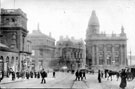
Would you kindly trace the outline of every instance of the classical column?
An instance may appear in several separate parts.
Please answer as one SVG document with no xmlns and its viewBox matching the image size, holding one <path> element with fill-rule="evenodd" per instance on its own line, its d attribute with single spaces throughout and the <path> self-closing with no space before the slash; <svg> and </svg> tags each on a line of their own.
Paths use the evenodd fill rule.
<svg viewBox="0 0 135 89">
<path fill-rule="evenodd" d="M 99 60 L 98 49 L 98 45 L 96 45 L 96 57 L 97 65 L 99 65 Z"/>
<path fill-rule="evenodd" d="M 114 49 L 114 45 L 112 45 L 112 61 L 110 61 L 114 64 L 115 64 L 115 60 Z"/>
<path fill-rule="evenodd" d="M 120 65 L 124 65 L 123 62 L 124 61 L 123 56 L 123 44 L 121 44 L 120 47 Z"/>
<path fill-rule="evenodd" d="M 106 53 L 106 45 L 104 43 L 104 64 L 107 65 Z"/>
<path fill-rule="evenodd" d="M 92 45 L 92 65 L 95 65 L 95 52 L 94 45 Z M 89 51 L 90 51 L 90 50 L 89 49 Z"/>
<path fill-rule="evenodd" d="M 126 61 L 127 63 L 127 45 L 125 43 L 123 46 L 123 56 L 124 54 L 123 60 L 123 64 L 126 65 L 127 65 Z"/>
</svg>

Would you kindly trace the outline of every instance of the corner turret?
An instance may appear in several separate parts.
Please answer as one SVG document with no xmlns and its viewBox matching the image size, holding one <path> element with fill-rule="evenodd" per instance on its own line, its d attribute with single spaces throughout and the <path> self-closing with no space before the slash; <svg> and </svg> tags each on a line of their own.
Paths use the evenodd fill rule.
<svg viewBox="0 0 135 89">
<path fill-rule="evenodd" d="M 126 35 L 124 31 L 124 28 L 125 27 L 121 26 L 121 31 L 120 36 L 123 36 L 121 37 L 125 36 L 126 38 Z"/>
</svg>

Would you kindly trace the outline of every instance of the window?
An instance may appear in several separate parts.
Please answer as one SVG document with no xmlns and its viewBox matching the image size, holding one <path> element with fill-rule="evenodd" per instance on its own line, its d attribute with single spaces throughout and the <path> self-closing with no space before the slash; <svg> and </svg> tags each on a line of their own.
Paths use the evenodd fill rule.
<svg viewBox="0 0 135 89">
<path fill-rule="evenodd" d="M 119 65 L 119 57 L 117 57 L 119 56 L 115 57 L 115 64 L 118 65 Z"/>
<path fill-rule="evenodd" d="M 111 56 L 109 55 L 108 54 L 106 59 L 107 61 L 107 65 L 111 65 Z"/>
<path fill-rule="evenodd" d="M 119 51 L 119 45 L 115 45 L 114 49 L 115 51 Z"/>
<path fill-rule="evenodd" d="M 104 56 L 103 52 L 99 52 L 99 65 L 103 65 L 104 63 Z"/>
</svg>

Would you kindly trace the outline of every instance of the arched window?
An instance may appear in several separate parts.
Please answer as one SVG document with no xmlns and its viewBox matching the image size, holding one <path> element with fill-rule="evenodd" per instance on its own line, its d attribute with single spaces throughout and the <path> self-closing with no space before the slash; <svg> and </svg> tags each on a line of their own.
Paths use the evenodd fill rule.
<svg viewBox="0 0 135 89">
<path fill-rule="evenodd" d="M 4 60 L 3 56 L 0 57 L 0 62 L 3 62 Z"/>
<path fill-rule="evenodd" d="M 6 61 L 8 65 L 9 62 L 9 57 L 7 55 Z"/>
</svg>

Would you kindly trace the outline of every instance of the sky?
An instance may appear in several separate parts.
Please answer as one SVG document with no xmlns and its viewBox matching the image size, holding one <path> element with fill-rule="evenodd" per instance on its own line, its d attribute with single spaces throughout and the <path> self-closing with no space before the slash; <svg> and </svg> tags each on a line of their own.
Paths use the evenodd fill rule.
<svg viewBox="0 0 135 89">
<path fill-rule="evenodd" d="M 37 25 L 39 22 L 40 27 L 40 31 L 47 35 L 49 35 L 49 31 L 50 32 L 52 33 L 52 37 L 56 39 L 57 42 L 58 40 L 61 35 L 65 37 L 68 35 L 70 37 L 74 36 L 75 39 L 80 39 L 81 37 L 84 41 L 85 40 L 86 34 L 86 30 L 88 26 L 88 22 L 90 18 L 92 10 L 95 10 L 100 24 L 100 32 L 106 32 L 106 34 L 111 34 L 112 32 L 118 34 L 121 32 L 121 26 L 123 25 L 125 32 L 127 35 L 128 40 L 127 41 L 127 53 L 129 54 L 131 48 L 132 55 L 135 55 L 135 0 L 1 0 L 1 7 L 7 9 L 17 9 L 19 8 L 27 14 L 28 21 L 27 26 L 29 33 L 33 32 L 31 31 L 37 29 Z"/>
</svg>

